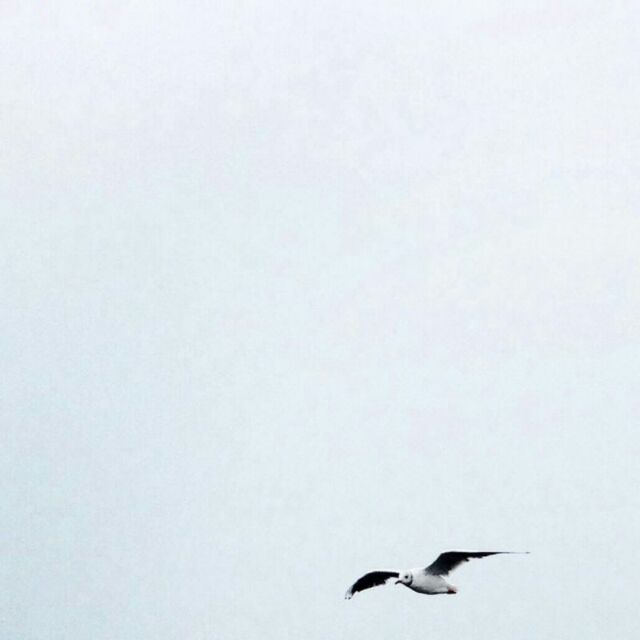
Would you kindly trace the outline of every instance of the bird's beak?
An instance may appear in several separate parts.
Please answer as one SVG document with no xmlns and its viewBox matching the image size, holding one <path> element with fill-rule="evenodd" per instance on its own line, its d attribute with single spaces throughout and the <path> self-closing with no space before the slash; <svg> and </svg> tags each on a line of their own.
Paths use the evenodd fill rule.
<svg viewBox="0 0 640 640">
<path fill-rule="evenodd" d="M 395 582 L 396 586 L 397 584 L 401 584 L 403 582 L 400 580 L 396 580 Z"/>
</svg>

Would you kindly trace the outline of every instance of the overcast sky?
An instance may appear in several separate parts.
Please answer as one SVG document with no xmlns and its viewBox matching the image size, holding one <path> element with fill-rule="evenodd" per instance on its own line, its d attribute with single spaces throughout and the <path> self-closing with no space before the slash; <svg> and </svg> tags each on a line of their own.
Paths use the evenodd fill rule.
<svg viewBox="0 0 640 640">
<path fill-rule="evenodd" d="M 640 149 L 640 10 L 636 2 L 390 2 L 141 1 L 8 1 L 0 6 L 0 92 L 2 99 L 0 174 L 1 395 L 0 410 L 0 635 L 8 640 L 389 640 L 637 639 L 640 518 Z M 343 601 L 344 590 L 366 570 L 422 567 L 447 548 L 531 550 L 531 556 L 495 557 L 468 564 L 450 578 L 461 589 L 457 596 L 421 597 L 400 586 L 379 588 Z"/>
</svg>

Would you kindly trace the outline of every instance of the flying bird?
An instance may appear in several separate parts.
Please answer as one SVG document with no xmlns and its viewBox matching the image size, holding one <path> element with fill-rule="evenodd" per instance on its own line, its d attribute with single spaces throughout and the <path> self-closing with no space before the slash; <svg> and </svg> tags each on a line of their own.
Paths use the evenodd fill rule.
<svg viewBox="0 0 640 640">
<path fill-rule="evenodd" d="M 393 571 L 373 571 L 362 576 L 348 589 L 345 595 L 345 599 L 351 599 L 355 593 L 395 580 L 395 584 L 401 584 L 419 593 L 431 595 L 442 594 L 456 594 L 458 589 L 446 581 L 444 577 L 471 558 L 481 558 L 493 555 L 504 554 L 529 553 L 527 552 L 497 551 L 471 552 L 461 551 L 448 551 L 439 555 L 437 559 L 428 567 L 412 569 L 401 573 Z"/>
</svg>

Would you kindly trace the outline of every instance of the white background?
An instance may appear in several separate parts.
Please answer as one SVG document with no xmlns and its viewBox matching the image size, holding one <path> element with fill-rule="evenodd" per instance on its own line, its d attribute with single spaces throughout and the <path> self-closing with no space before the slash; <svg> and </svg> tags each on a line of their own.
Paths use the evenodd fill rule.
<svg viewBox="0 0 640 640">
<path fill-rule="evenodd" d="M 0 9 L 1 122 L 0 191 L 1 501 L 0 630 L 7 640 L 471 639 L 475 640 L 638 638 L 640 345 L 639 91 L 640 13 L 635 2 L 320 2 L 60 2 L 5 2 Z M 364 571 L 424 566 L 447 548 L 531 550 L 531 555 L 489 558 L 466 565 L 451 577 L 459 595 L 426 598 L 399 587 L 378 588 L 344 602 L 344 589 Z"/>
</svg>

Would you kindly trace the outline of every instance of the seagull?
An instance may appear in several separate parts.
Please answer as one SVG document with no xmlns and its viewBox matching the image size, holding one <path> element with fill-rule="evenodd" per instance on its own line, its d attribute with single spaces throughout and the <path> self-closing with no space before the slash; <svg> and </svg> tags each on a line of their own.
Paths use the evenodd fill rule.
<svg viewBox="0 0 640 640">
<path fill-rule="evenodd" d="M 401 584 L 419 593 L 431 595 L 444 594 L 454 594 L 458 592 L 457 588 L 446 581 L 443 576 L 446 576 L 460 565 L 472 558 L 482 558 L 493 555 L 502 554 L 516 554 L 529 552 L 495 551 L 470 552 L 466 551 L 448 551 L 440 554 L 432 564 L 425 568 L 418 568 L 409 570 L 402 573 L 391 571 L 373 571 L 362 576 L 348 589 L 345 595 L 345 599 L 351 599 L 355 593 L 377 586 L 385 584 L 395 578 L 395 584 Z"/>
</svg>

